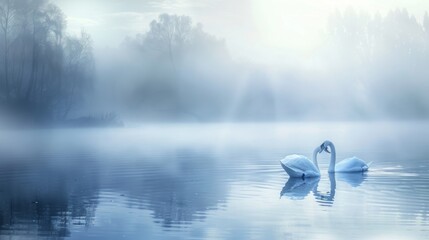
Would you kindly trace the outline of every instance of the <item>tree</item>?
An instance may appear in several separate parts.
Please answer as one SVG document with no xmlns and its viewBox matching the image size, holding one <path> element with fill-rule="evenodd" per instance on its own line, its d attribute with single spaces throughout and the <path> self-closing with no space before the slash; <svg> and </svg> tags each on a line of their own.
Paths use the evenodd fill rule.
<svg viewBox="0 0 429 240">
<path fill-rule="evenodd" d="M 231 60 L 224 40 L 218 38 L 204 31 L 202 24 L 194 23 L 190 17 L 165 14 L 161 14 L 158 18 L 152 21 L 147 32 L 141 33 L 133 38 L 127 38 L 122 45 L 119 56 L 124 58 L 115 62 L 110 63 L 112 67 L 124 66 L 127 70 L 119 69 L 113 72 L 119 73 L 119 77 L 110 76 L 108 88 L 115 89 L 115 94 L 120 95 L 117 99 L 121 100 L 124 108 L 133 107 L 132 112 L 138 112 L 142 109 L 141 114 L 146 116 L 173 119 L 186 119 L 201 120 L 205 118 L 224 116 L 225 104 L 230 95 L 231 83 L 227 81 L 231 79 L 230 73 Z M 122 79 L 127 79 L 127 84 L 122 83 Z"/>
<path fill-rule="evenodd" d="M 347 89 L 344 99 L 351 101 L 348 105 L 356 106 L 363 93 L 358 91 L 359 87 L 367 90 L 371 98 L 372 105 L 397 117 L 402 115 L 418 117 L 429 113 L 429 106 L 426 95 L 421 89 L 427 85 L 429 50 L 428 52 L 429 40 L 427 33 L 429 26 L 429 17 L 426 13 L 421 24 L 405 9 L 397 9 L 387 13 L 385 17 L 377 13 L 373 16 L 362 12 L 358 13 L 352 10 L 347 10 L 342 13 L 332 14 L 329 27 L 329 42 L 334 44 L 330 45 L 328 52 L 330 54 L 328 67 L 332 67 L 333 77 L 343 79 L 336 84 L 345 84 L 341 89 Z M 330 56 L 337 56 L 336 59 Z"/>
<path fill-rule="evenodd" d="M 73 106 L 82 101 L 85 94 L 91 89 L 90 84 L 82 84 L 81 82 L 91 82 L 94 66 L 90 36 L 86 33 L 82 33 L 80 37 L 73 37 L 66 34 L 66 19 L 60 8 L 46 0 L 0 0 L 0 52 L 4 52 L 0 60 L 0 107 L 10 109 L 14 112 L 36 121 L 49 121 L 66 118 Z"/>
<path fill-rule="evenodd" d="M 428 12 L 425 12 L 423 20 L 423 26 L 426 33 L 429 34 L 429 17 Z"/>
<path fill-rule="evenodd" d="M 3 33 L 3 46 L 4 60 L 3 58 L 4 64 L 4 87 L 6 99 L 7 101 L 9 98 L 10 91 L 9 78 L 9 63 L 10 41 L 10 35 L 15 24 L 16 16 L 16 9 L 14 5 L 14 1 L 10 0 L 0 0 L 0 23 L 1 29 Z"/>
<path fill-rule="evenodd" d="M 60 118 L 66 118 L 71 108 L 84 98 L 85 93 L 92 88 L 94 76 L 93 75 L 95 65 L 94 61 L 91 36 L 84 31 L 82 31 L 80 37 L 67 37 L 64 50 L 66 60 L 64 64 L 65 78 L 65 84 L 62 88 L 61 100 L 63 101 L 61 111 Z"/>
<path fill-rule="evenodd" d="M 150 48 L 159 52 L 168 54 L 171 63 L 175 68 L 175 55 L 177 51 L 180 51 L 184 44 L 189 40 L 189 36 L 191 32 L 192 26 L 192 21 L 190 17 L 186 16 L 179 16 L 175 15 L 161 14 L 157 20 L 153 20 L 150 24 L 150 30 L 146 33 L 145 44 Z"/>
</svg>

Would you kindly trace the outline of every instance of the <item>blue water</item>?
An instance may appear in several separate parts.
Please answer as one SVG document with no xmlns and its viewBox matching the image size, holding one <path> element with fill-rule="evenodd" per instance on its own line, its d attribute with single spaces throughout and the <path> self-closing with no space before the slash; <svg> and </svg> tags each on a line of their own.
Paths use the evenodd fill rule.
<svg viewBox="0 0 429 240">
<path fill-rule="evenodd" d="M 119 129 L 75 129 L 0 131 L 0 239 L 56 239 L 60 238 L 81 239 L 427 239 L 429 232 L 429 123 L 419 122 L 379 123 L 300 123 L 278 124 L 211 124 L 199 125 L 181 124 L 145 125 Z M 297 153 L 310 156 L 313 149 L 328 138 L 336 144 L 338 159 L 354 156 L 373 162 L 367 174 L 326 174 L 330 156 L 325 153 L 318 158 L 323 177 L 319 179 L 289 179 L 278 162 L 287 154 Z"/>
</svg>

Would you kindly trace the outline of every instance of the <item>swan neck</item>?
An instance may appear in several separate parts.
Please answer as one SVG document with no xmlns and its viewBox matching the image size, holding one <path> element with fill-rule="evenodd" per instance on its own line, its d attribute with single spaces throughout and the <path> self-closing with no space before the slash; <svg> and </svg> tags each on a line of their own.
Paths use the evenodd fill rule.
<svg viewBox="0 0 429 240">
<path fill-rule="evenodd" d="M 328 172 L 332 172 L 331 173 L 335 172 L 336 156 L 336 150 L 334 144 L 332 142 L 328 142 L 329 147 L 330 145 L 331 154 L 331 158 Z"/>
<path fill-rule="evenodd" d="M 317 155 L 319 152 L 319 148 L 316 148 L 313 153 L 313 162 L 317 169 L 320 170 L 318 166 Z"/>
</svg>

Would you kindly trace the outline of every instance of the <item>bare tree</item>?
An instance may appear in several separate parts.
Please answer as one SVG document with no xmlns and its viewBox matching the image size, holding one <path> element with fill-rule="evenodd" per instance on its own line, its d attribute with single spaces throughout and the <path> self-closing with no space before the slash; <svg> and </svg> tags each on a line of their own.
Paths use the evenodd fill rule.
<svg viewBox="0 0 429 240">
<path fill-rule="evenodd" d="M 16 15 L 16 10 L 13 5 L 14 1 L 12 0 L 0 0 L 0 24 L 3 36 L 4 68 L 4 85 L 6 100 L 8 100 L 10 92 L 9 75 L 9 63 L 10 41 L 10 36 L 15 23 Z"/>
<path fill-rule="evenodd" d="M 423 20 L 423 26 L 426 33 L 429 34 L 429 16 L 428 12 L 425 12 L 425 14 Z"/>
<path fill-rule="evenodd" d="M 175 15 L 161 14 L 157 20 L 153 20 L 150 25 L 150 29 L 146 36 L 146 44 L 150 46 L 150 48 L 163 52 L 167 51 L 170 61 L 174 68 L 176 67 L 175 59 L 175 55 L 176 51 L 180 49 L 187 40 L 189 40 L 192 28 L 192 21 L 190 17 L 186 16 L 179 16 Z"/>
<path fill-rule="evenodd" d="M 82 30 L 80 37 L 67 37 L 65 45 L 65 61 L 64 65 L 66 76 L 66 86 L 64 86 L 62 97 L 63 105 L 60 118 L 66 118 L 71 109 L 78 103 L 81 98 L 82 100 L 87 89 L 91 89 L 93 82 L 94 60 L 92 48 L 92 39 L 86 32 Z"/>
</svg>

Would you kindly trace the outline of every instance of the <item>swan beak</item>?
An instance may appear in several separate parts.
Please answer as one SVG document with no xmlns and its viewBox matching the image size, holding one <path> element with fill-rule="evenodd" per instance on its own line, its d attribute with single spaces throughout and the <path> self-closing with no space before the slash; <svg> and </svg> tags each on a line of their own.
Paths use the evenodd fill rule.
<svg viewBox="0 0 429 240">
<path fill-rule="evenodd" d="M 327 147 L 323 150 L 326 151 L 324 152 L 331 153 Z"/>
</svg>

